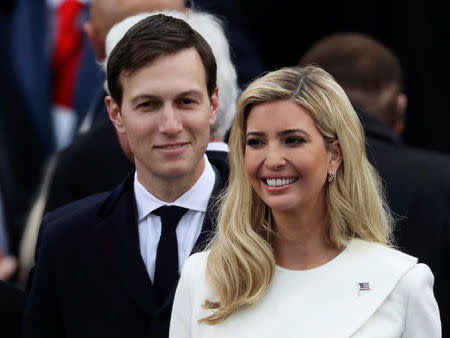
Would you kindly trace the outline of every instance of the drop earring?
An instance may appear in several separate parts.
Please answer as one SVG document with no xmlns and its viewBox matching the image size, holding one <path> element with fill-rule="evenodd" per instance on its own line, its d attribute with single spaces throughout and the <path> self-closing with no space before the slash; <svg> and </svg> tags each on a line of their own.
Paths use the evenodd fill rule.
<svg viewBox="0 0 450 338">
<path fill-rule="evenodd" d="M 336 177 L 336 173 L 334 172 L 330 169 L 328 172 L 327 177 L 328 184 L 329 183 L 333 183 L 335 181 Z"/>
</svg>

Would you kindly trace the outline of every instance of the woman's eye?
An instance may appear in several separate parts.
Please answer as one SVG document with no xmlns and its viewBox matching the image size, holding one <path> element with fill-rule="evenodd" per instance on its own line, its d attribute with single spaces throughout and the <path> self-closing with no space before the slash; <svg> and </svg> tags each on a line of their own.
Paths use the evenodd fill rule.
<svg viewBox="0 0 450 338">
<path fill-rule="evenodd" d="M 304 138 L 300 137 L 288 137 L 285 142 L 288 144 L 299 144 L 304 143 L 307 141 Z"/>
<path fill-rule="evenodd" d="M 252 147 L 262 145 L 264 142 L 262 140 L 258 139 L 248 139 L 246 143 L 249 146 L 254 146 Z"/>
</svg>

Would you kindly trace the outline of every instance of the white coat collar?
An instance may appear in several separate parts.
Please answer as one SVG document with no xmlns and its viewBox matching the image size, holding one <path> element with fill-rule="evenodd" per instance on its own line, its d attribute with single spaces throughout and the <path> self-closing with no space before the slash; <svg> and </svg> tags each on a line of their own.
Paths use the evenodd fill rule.
<svg viewBox="0 0 450 338">
<path fill-rule="evenodd" d="M 325 324 L 323 330 L 334 337 L 349 337 L 357 331 L 375 312 L 382 304 L 392 291 L 403 275 L 416 265 L 418 259 L 398 251 L 378 244 L 370 243 L 357 239 L 353 239 L 342 253 L 335 258 L 336 262 L 331 261 L 322 267 L 331 270 L 329 275 L 336 276 L 334 280 L 330 282 L 330 291 L 334 293 L 333 303 L 338 304 L 339 311 L 337 312 L 335 307 L 325 308 L 321 315 Z"/>
</svg>

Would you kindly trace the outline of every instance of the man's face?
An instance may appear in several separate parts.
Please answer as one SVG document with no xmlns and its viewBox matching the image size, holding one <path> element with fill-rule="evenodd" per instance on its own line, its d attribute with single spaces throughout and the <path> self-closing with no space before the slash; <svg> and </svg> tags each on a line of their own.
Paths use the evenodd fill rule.
<svg viewBox="0 0 450 338">
<path fill-rule="evenodd" d="M 204 160 L 203 156 L 209 140 L 210 128 L 215 122 L 218 107 L 217 90 L 210 99 L 207 92 L 204 66 L 197 51 L 192 47 L 173 54 L 159 57 L 151 63 L 137 71 L 130 76 L 121 76 L 120 80 L 123 88 L 123 95 L 122 106 L 118 107 L 114 100 L 109 99 L 108 110 L 118 132 L 126 135 L 133 154 L 139 181 L 152 193 L 152 187 L 170 186 L 171 183 L 180 183 L 188 189 L 193 185 L 200 176 L 204 167 Z"/>
</svg>

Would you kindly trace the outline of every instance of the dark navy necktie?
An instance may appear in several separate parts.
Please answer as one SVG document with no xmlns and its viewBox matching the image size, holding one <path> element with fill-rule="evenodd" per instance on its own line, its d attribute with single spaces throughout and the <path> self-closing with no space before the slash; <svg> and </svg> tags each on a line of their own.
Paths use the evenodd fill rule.
<svg viewBox="0 0 450 338">
<path fill-rule="evenodd" d="M 178 223 L 182 216 L 186 213 L 188 209 L 175 206 L 163 206 L 153 211 L 152 213 L 161 217 L 161 236 L 158 244 L 157 251 L 155 268 L 154 283 L 159 292 L 161 302 L 165 301 L 173 289 L 175 284 L 178 279 L 179 275 L 178 248 L 176 234 L 176 230 Z"/>
</svg>

